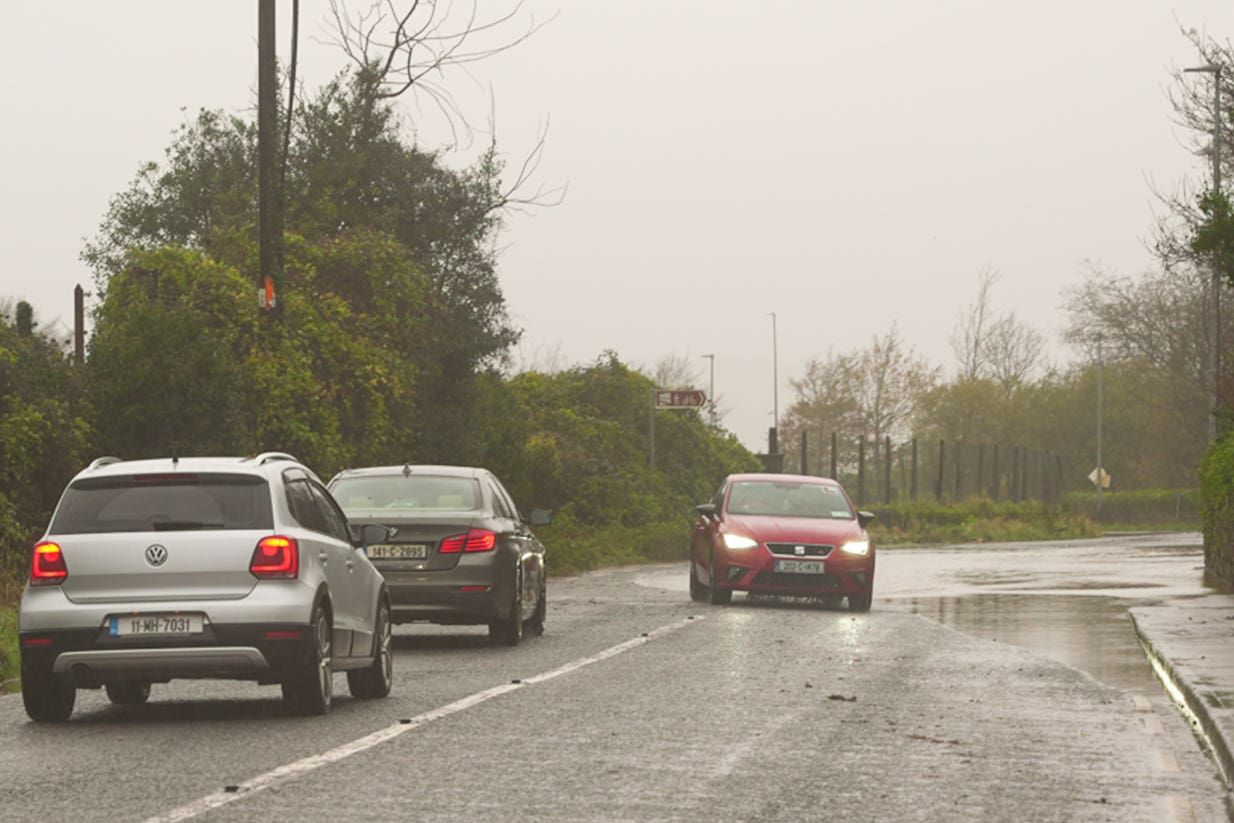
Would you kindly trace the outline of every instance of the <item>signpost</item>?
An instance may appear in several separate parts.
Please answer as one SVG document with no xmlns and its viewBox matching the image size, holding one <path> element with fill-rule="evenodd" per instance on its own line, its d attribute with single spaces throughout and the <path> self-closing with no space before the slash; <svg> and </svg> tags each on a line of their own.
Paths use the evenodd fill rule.
<svg viewBox="0 0 1234 823">
<path fill-rule="evenodd" d="M 651 468 L 655 468 L 655 413 L 657 409 L 699 409 L 705 406 L 707 401 L 706 393 L 700 390 L 665 390 L 652 388 L 650 392 L 649 415 L 649 463 Z"/>
</svg>

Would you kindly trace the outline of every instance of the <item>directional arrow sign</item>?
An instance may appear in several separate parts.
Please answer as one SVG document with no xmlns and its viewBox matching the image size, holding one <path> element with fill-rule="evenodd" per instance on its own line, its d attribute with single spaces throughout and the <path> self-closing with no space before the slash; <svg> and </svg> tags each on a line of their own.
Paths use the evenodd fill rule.
<svg viewBox="0 0 1234 823">
<path fill-rule="evenodd" d="M 706 405 L 706 394 L 701 390 L 656 390 L 655 395 L 655 408 L 700 408 Z"/>
</svg>

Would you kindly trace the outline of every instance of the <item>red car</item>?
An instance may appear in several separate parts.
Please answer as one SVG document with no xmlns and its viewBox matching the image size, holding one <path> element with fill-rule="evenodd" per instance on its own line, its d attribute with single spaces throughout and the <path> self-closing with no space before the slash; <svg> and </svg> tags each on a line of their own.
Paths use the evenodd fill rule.
<svg viewBox="0 0 1234 823">
<path fill-rule="evenodd" d="M 872 601 L 876 553 L 865 529 L 874 514 L 857 510 L 841 485 L 835 480 L 808 476 L 775 474 L 737 474 L 727 477 L 711 503 L 698 505 L 691 541 L 690 590 L 692 599 L 728 605 L 734 591 L 827 599 L 846 597 L 851 611 L 868 611 Z"/>
</svg>

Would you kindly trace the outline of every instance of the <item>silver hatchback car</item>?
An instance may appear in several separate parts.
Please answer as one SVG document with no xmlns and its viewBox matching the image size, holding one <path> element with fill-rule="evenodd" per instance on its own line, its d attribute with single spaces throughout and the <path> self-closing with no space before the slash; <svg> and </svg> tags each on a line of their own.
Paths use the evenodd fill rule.
<svg viewBox="0 0 1234 823">
<path fill-rule="evenodd" d="M 73 711 L 76 689 L 104 687 L 109 698 L 117 704 L 141 704 L 149 698 L 151 684 L 178 678 L 225 678 L 281 685 L 284 705 L 292 714 L 323 714 L 331 705 L 334 671 L 347 671 L 350 693 L 359 698 L 385 698 L 392 684 L 390 604 L 383 578 L 366 556 L 364 540 L 353 540 L 345 515 L 315 475 L 289 455 L 271 452 L 248 458 L 174 458 L 125 462 L 111 457 L 98 459 L 68 483 L 42 540 L 33 548 L 29 578 L 21 600 L 19 623 L 22 692 L 26 711 L 36 721 L 66 720 Z M 363 527 L 363 538 L 385 540 L 384 528 Z"/>
</svg>

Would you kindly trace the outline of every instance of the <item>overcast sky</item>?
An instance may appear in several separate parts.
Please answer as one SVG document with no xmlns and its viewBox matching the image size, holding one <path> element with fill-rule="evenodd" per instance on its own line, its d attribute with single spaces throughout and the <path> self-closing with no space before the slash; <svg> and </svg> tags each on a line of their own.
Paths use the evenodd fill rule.
<svg viewBox="0 0 1234 823">
<path fill-rule="evenodd" d="M 811 358 L 861 348 L 896 324 L 905 343 L 952 375 L 955 362 L 947 339 L 986 266 L 1003 273 L 993 292 L 994 305 L 1050 335 L 1060 363 L 1073 356 L 1059 341 L 1064 290 L 1083 281 L 1090 260 L 1116 274 L 1137 275 L 1153 265 L 1144 243 L 1153 228 L 1154 185 L 1169 190 L 1185 177 L 1204 183 L 1206 164 L 1187 150 L 1193 138 L 1172 122 L 1166 96 L 1170 70 L 1197 62 L 1180 24 L 1226 41 L 1234 30 L 1234 5 L 1226 0 L 1038 0 L 860 0 L 528 0 L 512 36 L 531 20 L 554 19 L 520 47 L 444 80 L 477 125 L 484 127 L 494 97 L 499 144 L 515 167 L 550 123 L 536 185 L 569 185 L 563 204 L 508 219 L 499 273 L 512 316 L 525 335 L 515 361 L 532 365 L 587 363 L 609 348 L 632 365 L 650 367 L 666 355 L 690 356 L 706 390 L 711 353 L 725 424 L 753 449 L 763 451 L 776 400 L 771 313 L 776 313 L 780 412 L 793 401 L 790 385 Z M 5 126 L 0 132 L 3 175 L 0 299 L 29 299 L 44 325 L 71 325 L 73 285 L 92 288 L 91 274 L 78 259 L 83 238 L 94 235 L 112 196 L 125 188 L 142 162 L 161 160 L 172 131 L 202 108 L 249 111 L 256 93 L 256 1 L 70 0 L 53 4 L 24 0 L 6 5 L 6 44 L 0 55 Z M 346 65 L 342 52 L 324 43 L 327 0 L 302 0 L 300 78 L 314 90 Z M 433 111 L 408 101 L 401 108 L 425 147 L 442 146 L 449 134 Z M 280 58 L 287 59 L 290 1 L 279 2 Z"/>
</svg>

